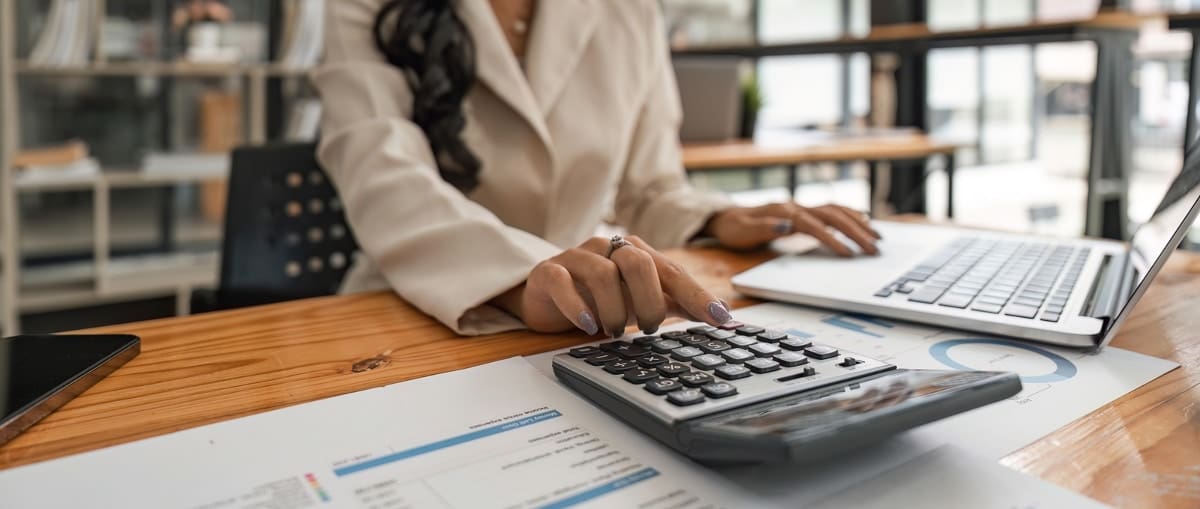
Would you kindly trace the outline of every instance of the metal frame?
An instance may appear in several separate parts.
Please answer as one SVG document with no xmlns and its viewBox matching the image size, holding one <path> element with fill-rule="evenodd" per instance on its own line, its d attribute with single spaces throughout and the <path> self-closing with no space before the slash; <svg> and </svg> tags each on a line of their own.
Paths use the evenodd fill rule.
<svg viewBox="0 0 1200 509">
<path fill-rule="evenodd" d="M 19 145 L 15 74 L 15 2 L 10 0 L 0 0 L 0 118 L 0 189 L 0 331 L 7 337 L 19 330 L 18 315 L 16 310 L 17 288 L 19 281 L 20 254 L 17 244 L 17 195 L 14 188 L 14 177 L 11 169 L 11 161 Z"/>
<path fill-rule="evenodd" d="M 1198 101 L 1200 101 L 1200 93 L 1197 89 L 1200 84 L 1200 17 L 1178 18 L 1172 17 L 1169 23 L 1169 30 L 1185 30 L 1189 32 L 1192 38 L 1192 46 L 1190 51 L 1188 77 L 1189 91 L 1185 124 L 1185 134 L 1182 148 L 1185 152 L 1192 141 L 1196 139 L 1197 127 L 1196 109 Z"/>
</svg>

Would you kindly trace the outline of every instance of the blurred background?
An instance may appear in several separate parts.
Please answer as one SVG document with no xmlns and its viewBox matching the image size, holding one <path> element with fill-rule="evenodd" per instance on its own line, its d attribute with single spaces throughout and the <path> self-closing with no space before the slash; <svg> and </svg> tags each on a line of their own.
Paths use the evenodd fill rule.
<svg viewBox="0 0 1200 509">
<path fill-rule="evenodd" d="M 727 92 L 679 74 L 684 100 L 699 94 L 740 94 L 739 124 L 753 111 L 752 126 L 730 136 L 769 139 L 783 133 L 845 133 L 883 127 L 914 128 L 955 147 L 955 222 L 983 227 L 1063 235 L 1126 233 L 1148 217 L 1181 164 L 1188 121 L 1193 36 L 1183 24 L 1200 0 L 894 0 L 661 0 L 676 59 L 707 59 L 735 64 L 739 78 Z M 239 145 L 315 139 L 321 111 L 305 75 L 320 59 L 325 0 L 0 0 L 0 107 L 4 245 L 0 321 L 6 333 L 52 331 L 190 313 L 192 291 L 217 285 L 231 150 Z M 872 200 L 866 162 L 805 163 L 790 182 L 789 167 L 732 168 L 692 173 L 696 186 L 731 193 L 742 203 L 762 203 L 790 196 L 806 204 L 832 202 L 882 212 L 918 212 L 945 219 L 946 158 L 931 158 L 918 169 L 921 179 L 892 179 L 892 196 L 917 193 L 921 200 Z M 1129 168 L 1116 179 L 1119 210 L 1088 220 L 1097 191 L 1094 120 L 1114 100 L 1127 108 L 1128 117 L 1104 120 L 1128 136 Z M 1104 51 L 1118 55 L 1116 90 L 1100 96 L 1096 82 Z M 685 142 L 714 143 L 711 133 L 689 140 L 690 123 L 713 121 L 685 106 Z M 898 26 L 915 35 L 881 40 Z M 1122 14 L 1119 28 L 1102 20 L 1113 12 Z"/>
</svg>

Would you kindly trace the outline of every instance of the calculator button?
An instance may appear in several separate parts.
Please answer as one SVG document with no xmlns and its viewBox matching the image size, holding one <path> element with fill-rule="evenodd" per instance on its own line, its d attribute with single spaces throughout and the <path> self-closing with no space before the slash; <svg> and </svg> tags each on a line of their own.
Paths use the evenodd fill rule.
<svg viewBox="0 0 1200 509">
<path fill-rule="evenodd" d="M 754 354 L 744 349 L 738 348 L 722 351 L 721 354 L 728 362 L 735 363 L 740 363 L 755 358 Z"/>
<path fill-rule="evenodd" d="M 734 364 L 729 364 L 715 368 L 716 375 L 727 380 L 733 380 L 748 377 L 752 374 L 751 370 L 743 366 Z"/>
<path fill-rule="evenodd" d="M 745 363 L 745 366 L 756 373 L 765 373 L 778 370 L 780 369 L 780 364 L 774 360 L 763 358 L 756 358 Z"/>
<path fill-rule="evenodd" d="M 730 349 L 731 347 L 728 343 L 721 341 L 717 341 L 709 341 L 700 345 L 698 347 L 708 353 L 717 353 L 726 350 Z"/>
<path fill-rule="evenodd" d="M 689 335 L 689 337 L 677 339 L 682 343 L 689 346 L 697 346 L 704 343 L 710 341 L 707 337 L 702 334 L 697 334 L 695 335 Z"/>
<path fill-rule="evenodd" d="M 797 351 L 803 350 L 805 348 L 812 345 L 812 342 L 806 339 L 790 337 L 779 341 L 779 345 L 783 348 L 788 350 Z"/>
<path fill-rule="evenodd" d="M 589 357 L 584 360 L 590 364 L 596 366 L 600 366 L 619 359 L 617 355 L 610 353 L 604 352 Z"/>
<path fill-rule="evenodd" d="M 713 382 L 714 378 L 707 373 L 697 371 L 679 375 L 678 379 L 685 385 L 689 387 L 699 387 Z"/>
<path fill-rule="evenodd" d="M 683 364 L 675 362 L 664 364 L 657 367 L 657 370 L 662 376 L 673 377 L 687 373 L 691 370 L 689 367 Z"/>
<path fill-rule="evenodd" d="M 733 331 L 739 328 L 744 326 L 744 324 L 740 322 L 731 320 L 731 321 L 724 323 L 717 328 L 728 331 Z"/>
<path fill-rule="evenodd" d="M 644 347 L 648 347 L 652 343 L 659 340 L 660 338 L 656 336 L 642 336 L 636 338 L 632 340 L 632 343 Z"/>
<path fill-rule="evenodd" d="M 683 346 L 680 342 L 668 339 L 663 339 L 658 341 L 654 342 L 649 345 L 654 352 L 665 354 L 675 349 Z"/>
<path fill-rule="evenodd" d="M 669 362 L 669 359 L 662 355 L 656 354 L 651 354 L 637 359 L 638 364 L 644 367 L 651 368 Z"/>
<path fill-rule="evenodd" d="M 738 328 L 734 331 L 740 335 L 753 337 L 765 331 L 765 329 L 761 327 L 750 325 L 745 325 Z"/>
<path fill-rule="evenodd" d="M 825 345 L 813 345 L 805 349 L 804 352 L 809 357 L 822 360 L 837 357 L 839 354 L 838 350 L 832 347 Z"/>
<path fill-rule="evenodd" d="M 862 363 L 863 361 L 857 359 L 852 357 L 845 357 L 842 362 L 837 365 L 844 367 L 851 367 Z"/>
<path fill-rule="evenodd" d="M 597 347 L 591 346 L 585 346 L 583 347 L 572 348 L 569 353 L 572 357 L 579 358 L 585 358 L 601 352 Z"/>
<path fill-rule="evenodd" d="M 630 370 L 638 368 L 636 361 L 630 360 L 618 360 L 609 363 L 604 366 L 604 370 L 610 373 L 616 374 L 620 374 Z"/>
<path fill-rule="evenodd" d="M 679 381 L 669 378 L 660 378 L 650 381 L 645 384 L 645 389 L 654 394 L 660 395 L 683 388 L 683 385 Z"/>
<path fill-rule="evenodd" d="M 660 335 L 662 339 L 671 340 L 679 340 L 682 338 L 687 337 L 691 335 L 691 333 L 684 331 L 670 331 L 664 333 Z"/>
<path fill-rule="evenodd" d="M 758 334 L 756 337 L 757 340 L 766 342 L 775 343 L 787 338 L 787 335 L 783 332 L 771 330 L 768 330 Z"/>
<path fill-rule="evenodd" d="M 697 356 L 692 359 L 693 366 L 699 369 L 710 370 L 725 364 L 725 360 L 720 356 L 712 354 L 705 354 Z"/>
<path fill-rule="evenodd" d="M 734 385 L 724 382 L 717 382 L 702 386 L 701 389 L 705 394 L 712 398 L 717 399 L 735 395 L 738 393 L 737 389 Z"/>
<path fill-rule="evenodd" d="M 757 343 L 757 341 L 751 337 L 741 336 L 736 336 L 728 339 L 727 342 L 732 345 L 736 347 L 746 347 Z"/>
<path fill-rule="evenodd" d="M 627 346 L 632 346 L 632 344 L 628 342 L 624 341 L 613 341 L 609 342 L 599 344 L 599 349 L 606 352 L 615 353 L 618 347 Z"/>
<path fill-rule="evenodd" d="M 613 352 L 625 358 L 630 359 L 636 358 L 648 355 L 651 353 L 648 349 L 637 345 L 627 344 L 615 348 Z"/>
<path fill-rule="evenodd" d="M 703 334 L 712 331 L 717 330 L 717 328 L 712 326 L 706 325 L 701 325 L 699 326 L 695 326 L 687 329 L 687 332 L 691 334 Z"/>
<path fill-rule="evenodd" d="M 658 377 L 658 374 L 656 370 L 650 369 L 637 368 L 625 372 L 622 379 L 634 384 L 641 384 Z"/>
<path fill-rule="evenodd" d="M 748 347 L 748 349 L 756 355 L 762 357 L 768 357 L 780 352 L 780 347 L 767 343 L 757 343 Z"/>
<path fill-rule="evenodd" d="M 724 340 L 732 337 L 736 335 L 733 331 L 719 329 L 705 333 L 705 336 L 712 340 Z"/>
<path fill-rule="evenodd" d="M 685 389 L 669 393 L 667 397 L 668 401 L 678 406 L 685 406 L 697 404 L 703 402 L 705 399 L 704 395 L 700 390 L 694 389 Z"/>
<path fill-rule="evenodd" d="M 800 353 L 794 352 L 781 352 L 773 357 L 774 360 L 785 367 L 793 367 L 802 365 L 807 363 L 808 359 Z"/>
<path fill-rule="evenodd" d="M 675 349 L 671 353 L 672 358 L 682 361 L 688 361 L 695 357 L 703 354 L 703 351 L 695 347 L 688 346 Z"/>
</svg>

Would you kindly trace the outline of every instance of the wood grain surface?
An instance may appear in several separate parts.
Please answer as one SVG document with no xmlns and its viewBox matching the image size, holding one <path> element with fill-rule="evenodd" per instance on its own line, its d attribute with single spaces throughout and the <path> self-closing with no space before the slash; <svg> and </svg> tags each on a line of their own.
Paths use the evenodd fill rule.
<svg viewBox="0 0 1200 509">
<path fill-rule="evenodd" d="M 324 398 L 516 356 L 552 350 L 589 340 L 580 334 L 546 335 L 517 332 L 474 338 L 460 338 L 389 293 L 372 293 L 307 300 L 227 312 L 109 327 L 95 331 L 136 333 L 144 339 L 141 355 L 13 441 L 0 448 L 0 469 L 59 457 Z M 1200 256 L 1179 252 L 1153 286 L 1113 345 L 1178 362 L 1184 366 L 1005 458 L 1003 463 L 1110 504 L 1126 507 L 1200 507 L 1200 312 Z M 739 296 L 729 285 L 729 276 L 771 257 L 766 253 L 733 253 L 712 249 L 688 249 L 669 252 L 716 293 L 738 308 L 755 302 Z"/>
</svg>

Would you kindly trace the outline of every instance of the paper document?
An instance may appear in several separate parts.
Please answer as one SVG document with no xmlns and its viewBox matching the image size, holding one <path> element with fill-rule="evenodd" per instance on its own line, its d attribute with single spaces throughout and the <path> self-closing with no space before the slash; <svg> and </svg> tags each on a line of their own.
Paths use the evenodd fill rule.
<svg viewBox="0 0 1200 509">
<path fill-rule="evenodd" d="M 918 507 L 926 509 L 958 509 L 962 508 L 983 509 L 1102 509 L 1106 506 L 1086 497 L 1033 477 L 1016 472 L 989 460 L 977 457 L 951 446 L 945 446 L 888 471 L 855 487 L 816 504 L 812 509 L 888 509 Z"/>
<path fill-rule="evenodd" d="M 601 507 L 680 508 L 751 507 L 741 490 L 612 419 L 543 377 L 523 359 L 510 360 L 332 398 L 91 452 L 0 472 L 0 507 L 244 508 L 343 507 L 386 508 L 538 508 Z"/>
<path fill-rule="evenodd" d="M 855 453 L 814 466 L 768 465 L 723 468 L 719 470 L 725 477 L 781 505 L 813 503 L 948 443 L 976 455 L 997 460 L 1072 422 L 1177 367 L 1176 363 L 1110 347 L 1097 354 L 926 326 L 790 305 L 770 303 L 735 310 L 734 317 L 741 322 L 777 329 L 910 369 L 966 369 L 1016 372 L 1021 375 L 1024 390 L 1012 398 L 927 425 Z M 530 357 L 531 362 L 552 379 L 551 360 L 555 352 Z M 663 327 L 663 331 L 683 328 L 683 325 Z"/>
</svg>

